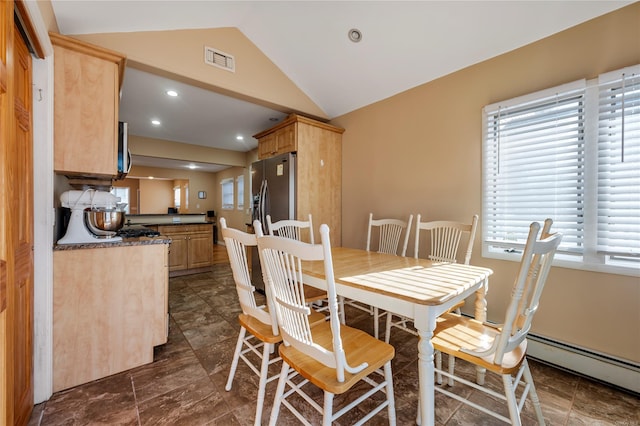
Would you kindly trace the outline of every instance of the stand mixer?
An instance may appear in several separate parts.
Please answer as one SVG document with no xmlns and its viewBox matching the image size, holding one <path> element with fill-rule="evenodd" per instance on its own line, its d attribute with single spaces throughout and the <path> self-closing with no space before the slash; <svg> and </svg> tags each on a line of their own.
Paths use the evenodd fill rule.
<svg viewBox="0 0 640 426">
<path fill-rule="evenodd" d="M 124 214 L 121 210 L 124 205 L 120 203 L 120 198 L 108 192 L 89 189 L 83 191 L 79 190 L 72 190 L 64 192 L 60 198 L 62 206 L 71 209 L 71 215 L 65 236 L 58 240 L 57 244 L 75 244 L 94 243 L 117 242 L 122 241 L 122 237 L 116 236 L 116 231 L 121 228 L 124 222 Z M 110 226 L 112 230 L 106 231 L 97 228 L 88 221 L 87 215 L 96 212 L 119 212 L 118 217 L 120 218 L 119 223 L 104 223 Z"/>
</svg>

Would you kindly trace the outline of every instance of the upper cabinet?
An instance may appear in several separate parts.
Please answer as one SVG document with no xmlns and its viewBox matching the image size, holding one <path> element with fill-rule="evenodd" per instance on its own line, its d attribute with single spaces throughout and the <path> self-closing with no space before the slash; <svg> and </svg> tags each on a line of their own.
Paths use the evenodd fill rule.
<svg viewBox="0 0 640 426">
<path fill-rule="evenodd" d="M 118 173 L 118 123 L 119 93 L 125 65 L 125 56 L 107 49 L 54 33 L 49 33 L 54 50 L 54 171 L 68 176 L 104 178 L 115 178 Z"/>
</svg>

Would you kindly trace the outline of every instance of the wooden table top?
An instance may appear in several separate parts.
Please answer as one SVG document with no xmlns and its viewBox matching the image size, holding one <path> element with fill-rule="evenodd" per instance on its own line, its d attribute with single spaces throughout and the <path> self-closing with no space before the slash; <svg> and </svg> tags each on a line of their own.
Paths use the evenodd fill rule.
<svg viewBox="0 0 640 426">
<path fill-rule="evenodd" d="M 363 250 L 338 247 L 333 247 L 332 252 L 335 283 L 363 289 L 405 300 L 416 304 L 427 305 L 439 305 L 473 287 L 493 273 L 491 269 L 461 264 L 433 262 L 429 260 L 397 256 Z M 314 262 L 303 262 L 303 273 L 308 276 L 325 279 L 323 262 Z"/>
</svg>

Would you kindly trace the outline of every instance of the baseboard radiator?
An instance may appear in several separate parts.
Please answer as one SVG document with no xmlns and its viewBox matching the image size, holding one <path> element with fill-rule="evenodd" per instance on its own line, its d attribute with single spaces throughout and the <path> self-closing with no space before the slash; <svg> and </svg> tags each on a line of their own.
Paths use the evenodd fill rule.
<svg viewBox="0 0 640 426">
<path fill-rule="evenodd" d="M 612 385 L 640 396 L 640 365 L 603 354 L 552 340 L 544 337 L 529 333 L 528 340 L 527 356 L 566 370 Z"/>
</svg>

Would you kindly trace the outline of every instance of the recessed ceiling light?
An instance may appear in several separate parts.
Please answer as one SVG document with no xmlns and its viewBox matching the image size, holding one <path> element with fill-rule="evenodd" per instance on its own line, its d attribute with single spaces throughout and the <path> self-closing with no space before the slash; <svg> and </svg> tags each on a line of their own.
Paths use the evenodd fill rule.
<svg viewBox="0 0 640 426">
<path fill-rule="evenodd" d="M 360 30 L 353 28 L 355 29 L 350 29 L 348 32 L 348 37 L 352 42 L 356 43 L 361 41 L 362 39 L 362 34 Z"/>
<path fill-rule="evenodd" d="M 177 97 L 178 95 L 179 94 L 175 91 L 173 90 L 169 90 L 165 93 L 169 96 L 172 97 Z"/>
<path fill-rule="evenodd" d="M 152 176 L 148 176 L 148 180 L 149 179 L 151 180 L 155 178 Z"/>
<path fill-rule="evenodd" d="M 236 136 L 236 138 L 239 142 L 240 141 L 244 140 L 244 137 L 241 135 L 237 135 L 239 136 Z"/>
<path fill-rule="evenodd" d="M 198 167 L 194 164 L 190 164 L 187 166 L 189 169 L 193 169 L 192 170 L 197 168 Z"/>
<path fill-rule="evenodd" d="M 158 126 L 161 124 L 160 120 L 156 119 L 152 119 L 151 122 L 153 125 Z"/>
</svg>

